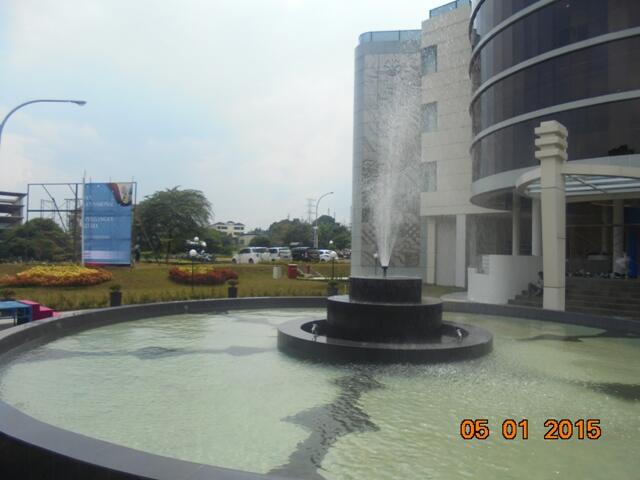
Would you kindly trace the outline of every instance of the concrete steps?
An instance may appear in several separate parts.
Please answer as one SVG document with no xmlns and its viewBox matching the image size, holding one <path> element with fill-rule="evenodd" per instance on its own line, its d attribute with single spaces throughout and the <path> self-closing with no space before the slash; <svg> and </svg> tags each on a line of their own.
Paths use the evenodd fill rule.
<svg viewBox="0 0 640 480">
<path fill-rule="evenodd" d="M 634 280 L 587 278 L 569 278 L 566 284 L 566 310 L 570 311 L 608 316 L 613 316 L 640 320 L 640 281 Z M 529 297 L 526 291 L 510 300 L 508 304 L 542 308 L 542 297 Z"/>
</svg>

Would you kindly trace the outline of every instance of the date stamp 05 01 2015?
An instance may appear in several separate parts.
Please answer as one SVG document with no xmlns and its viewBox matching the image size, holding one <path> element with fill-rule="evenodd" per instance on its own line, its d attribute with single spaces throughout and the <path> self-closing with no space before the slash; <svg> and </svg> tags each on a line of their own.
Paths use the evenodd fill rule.
<svg viewBox="0 0 640 480">
<path fill-rule="evenodd" d="M 602 438 L 602 428 L 600 424 L 600 419 L 579 419 L 574 421 L 567 419 L 559 419 L 545 419 L 544 426 L 547 429 L 543 438 L 546 440 L 567 440 L 572 439 L 585 440 L 596 440 Z M 463 419 L 460 424 L 460 436 L 465 440 L 484 440 L 490 437 L 491 432 L 488 419 Z M 529 419 L 525 419 L 517 420 L 509 418 L 502 422 L 500 433 L 504 439 L 509 440 L 520 439 L 525 440 L 529 439 Z"/>
</svg>

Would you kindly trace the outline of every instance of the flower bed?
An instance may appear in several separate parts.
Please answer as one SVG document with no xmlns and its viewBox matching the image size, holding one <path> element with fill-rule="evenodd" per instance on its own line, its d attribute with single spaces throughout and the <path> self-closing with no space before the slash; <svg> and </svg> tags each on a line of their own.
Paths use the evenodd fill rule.
<svg viewBox="0 0 640 480">
<path fill-rule="evenodd" d="M 112 279 L 112 274 L 107 270 L 96 268 L 89 268 L 76 265 L 66 265 L 62 266 L 43 266 L 33 267 L 13 275 L 8 275 L 0 278 L 0 285 L 24 287 L 29 286 L 82 286 L 95 285 L 108 281 Z"/>
<path fill-rule="evenodd" d="M 229 269 L 205 269 L 198 267 L 193 272 L 193 284 L 202 285 L 220 285 L 231 279 L 238 279 L 237 273 Z M 169 276 L 172 281 L 184 284 L 191 284 L 192 280 L 192 272 L 191 268 L 178 267 L 174 267 L 169 270 Z"/>
</svg>

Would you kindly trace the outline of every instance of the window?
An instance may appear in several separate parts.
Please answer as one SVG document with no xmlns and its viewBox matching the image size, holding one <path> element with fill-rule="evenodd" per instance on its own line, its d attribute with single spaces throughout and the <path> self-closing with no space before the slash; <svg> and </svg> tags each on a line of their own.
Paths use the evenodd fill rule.
<svg viewBox="0 0 640 480">
<path fill-rule="evenodd" d="M 421 56 L 422 74 L 423 76 L 428 74 L 437 72 L 437 45 L 433 45 L 422 49 L 421 52 Z"/>
<path fill-rule="evenodd" d="M 426 133 L 431 132 L 437 131 L 437 102 L 422 105 L 422 115 L 421 122 L 422 132 Z"/>
<path fill-rule="evenodd" d="M 437 162 L 434 161 L 422 163 L 422 186 L 424 192 L 433 192 L 437 191 Z"/>
</svg>

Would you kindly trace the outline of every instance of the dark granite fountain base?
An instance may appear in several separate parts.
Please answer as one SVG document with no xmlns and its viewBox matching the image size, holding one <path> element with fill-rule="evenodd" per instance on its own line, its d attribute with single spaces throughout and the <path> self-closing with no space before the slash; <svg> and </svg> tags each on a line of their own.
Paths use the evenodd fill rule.
<svg viewBox="0 0 640 480">
<path fill-rule="evenodd" d="M 436 336 L 415 343 L 359 341 L 333 337 L 325 335 L 328 325 L 326 320 L 311 321 L 295 320 L 281 325 L 278 331 L 278 347 L 280 351 L 296 358 L 326 362 L 349 363 L 438 363 L 472 359 L 488 354 L 492 349 L 492 335 L 487 331 L 475 326 L 445 322 Z M 318 324 L 318 335 L 311 334 L 312 324 Z M 461 329 L 462 339 L 458 339 L 457 330 Z"/>
<path fill-rule="evenodd" d="M 298 358 L 337 362 L 366 362 L 377 363 L 402 362 L 419 363 L 446 362 L 478 357 L 489 353 L 492 348 L 492 334 L 478 327 L 442 322 L 442 301 L 431 298 L 422 298 L 422 283 L 420 278 L 394 277 L 388 278 L 350 277 L 350 296 L 333 296 L 328 299 L 326 320 L 310 321 L 296 320 L 282 324 L 278 330 L 278 348 L 283 352 Z"/>
</svg>

